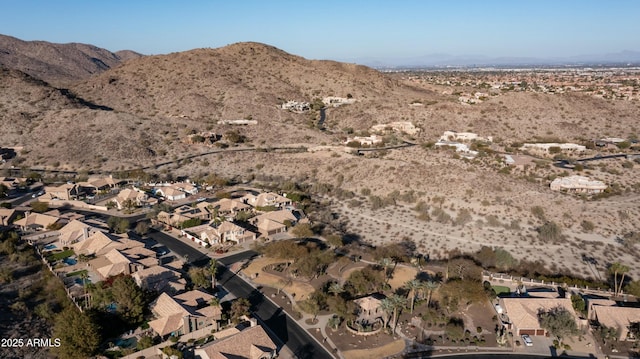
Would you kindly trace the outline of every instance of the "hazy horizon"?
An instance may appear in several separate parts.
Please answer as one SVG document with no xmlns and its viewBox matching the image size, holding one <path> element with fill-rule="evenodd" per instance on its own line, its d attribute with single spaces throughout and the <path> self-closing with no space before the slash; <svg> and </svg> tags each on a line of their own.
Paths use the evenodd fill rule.
<svg viewBox="0 0 640 359">
<path fill-rule="evenodd" d="M 327 59 L 371 64 L 376 62 L 400 65 L 399 60 L 432 57 L 464 58 L 511 59 L 557 59 L 634 52 L 634 59 L 640 52 L 640 39 L 629 34 L 640 33 L 640 24 L 635 18 L 640 6 L 637 1 L 564 1 L 560 3 L 548 0 L 519 2 L 491 0 L 481 2 L 465 0 L 446 2 L 403 1 L 392 4 L 380 1 L 368 2 L 364 5 L 353 2 L 323 1 L 300 2 L 290 1 L 269 2 L 249 1 L 238 2 L 198 1 L 181 4 L 168 1 L 156 1 L 152 5 L 118 0 L 105 3 L 73 1 L 59 2 L 35 1 L 5 3 L 6 14 L 13 14 L 0 23 L 0 33 L 29 41 L 40 40 L 58 43 L 78 42 L 92 44 L 112 51 L 131 50 L 146 54 L 162 54 L 206 47 L 221 47 L 235 42 L 250 41 L 262 42 L 310 59 Z"/>
</svg>

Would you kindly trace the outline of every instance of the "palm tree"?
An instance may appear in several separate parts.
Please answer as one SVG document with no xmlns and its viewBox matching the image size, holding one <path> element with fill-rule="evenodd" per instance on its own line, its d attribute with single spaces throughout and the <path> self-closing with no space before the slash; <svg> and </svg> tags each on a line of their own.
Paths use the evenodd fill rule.
<svg viewBox="0 0 640 359">
<path fill-rule="evenodd" d="M 208 271 L 211 276 L 211 281 L 212 289 L 215 290 L 216 284 L 216 276 L 218 268 L 217 267 L 217 262 L 215 259 L 211 259 L 209 263 Z"/>
<path fill-rule="evenodd" d="M 439 284 L 432 280 L 427 281 L 422 283 L 424 289 L 428 291 L 427 298 L 427 308 L 430 304 L 430 303 L 432 296 L 433 291 L 438 288 Z"/>
<path fill-rule="evenodd" d="M 89 304 L 88 302 L 87 289 L 86 281 L 88 277 L 88 272 L 85 270 L 80 273 L 80 276 L 83 283 L 83 287 L 85 302 L 85 308 L 88 308 Z"/>
<path fill-rule="evenodd" d="M 418 280 L 416 278 L 405 283 L 405 288 L 409 290 L 408 295 L 408 297 L 410 301 L 410 312 L 413 313 L 414 305 L 416 296 L 418 291 L 422 287 L 422 283 Z"/>
<path fill-rule="evenodd" d="M 609 273 L 614 274 L 614 296 L 618 296 L 621 291 L 622 291 L 622 287 L 626 273 L 629 272 L 630 268 L 619 262 L 613 262 L 609 268 Z M 618 281 L 618 274 L 623 274 L 619 283 Z"/>
<path fill-rule="evenodd" d="M 383 316 L 383 328 L 387 327 L 393 314 L 394 308 L 394 304 L 390 298 L 385 298 L 381 300 L 380 308 L 386 313 L 386 316 Z"/>
<path fill-rule="evenodd" d="M 389 298 L 393 306 L 393 330 L 394 334 L 396 329 L 399 312 L 399 311 L 402 307 L 406 306 L 406 298 L 403 297 L 396 294 L 392 294 Z"/>
<path fill-rule="evenodd" d="M 385 280 L 385 284 L 387 284 L 389 279 L 390 279 L 389 267 L 393 264 L 393 260 L 390 258 L 387 257 L 380 259 L 379 264 L 381 266 L 384 268 Z"/>
</svg>

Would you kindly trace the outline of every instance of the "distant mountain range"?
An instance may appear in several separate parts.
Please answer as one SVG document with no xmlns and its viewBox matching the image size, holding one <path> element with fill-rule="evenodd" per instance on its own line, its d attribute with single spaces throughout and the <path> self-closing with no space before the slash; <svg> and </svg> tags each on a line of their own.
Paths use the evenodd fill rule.
<svg viewBox="0 0 640 359">
<path fill-rule="evenodd" d="M 59 86 L 66 86 L 71 83 L 105 71 L 115 67 L 128 60 L 134 59 L 142 56 L 141 54 L 128 50 L 113 52 L 92 45 L 76 43 L 59 44 L 42 41 L 25 41 L 13 37 L 0 34 L 0 67 L 19 70 L 34 77 Z"/>
<path fill-rule="evenodd" d="M 622 65 L 640 65 L 640 51 L 632 51 L 627 50 L 616 53 L 583 55 L 565 57 L 495 57 L 480 55 L 454 55 L 438 53 L 418 57 L 402 58 L 363 58 L 347 60 L 345 61 L 353 62 L 380 69 L 383 68 L 409 68 L 432 67 L 465 67 L 494 66 L 498 67 L 511 66 L 517 67 L 536 66 L 559 66 Z"/>
</svg>

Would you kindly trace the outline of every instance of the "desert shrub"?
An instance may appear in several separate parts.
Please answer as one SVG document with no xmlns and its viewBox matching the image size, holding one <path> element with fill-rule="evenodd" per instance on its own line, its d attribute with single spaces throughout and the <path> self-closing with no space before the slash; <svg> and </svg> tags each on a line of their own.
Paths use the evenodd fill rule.
<svg viewBox="0 0 640 359">
<path fill-rule="evenodd" d="M 459 211 L 457 216 L 454 222 L 455 225 L 463 226 L 468 223 L 472 221 L 472 217 L 468 209 L 463 209 Z"/>
<path fill-rule="evenodd" d="M 586 232 L 590 232 L 594 230 L 595 226 L 592 222 L 587 220 L 583 220 L 581 223 L 581 225 L 582 229 Z"/>
<path fill-rule="evenodd" d="M 434 217 L 437 222 L 445 224 L 451 222 L 452 220 L 451 216 L 442 209 L 440 208 L 434 208 L 432 211 L 431 215 Z"/>
<path fill-rule="evenodd" d="M 544 212 L 544 209 L 540 206 L 534 206 L 532 207 L 531 208 L 531 212 L 534 216 L 535 217 L 542 221 L 545 221 L 546 219 Z"/>
<path fill-rule="evenodd" d="M 556 223 L 552 221 L 548 221 L 541 226 L 537 228 L 538 236 L 542 241 L 549 242 L 554 242 L 558 241 L 561 237 L 562 230 L 560 226 Z"/>
</svg>

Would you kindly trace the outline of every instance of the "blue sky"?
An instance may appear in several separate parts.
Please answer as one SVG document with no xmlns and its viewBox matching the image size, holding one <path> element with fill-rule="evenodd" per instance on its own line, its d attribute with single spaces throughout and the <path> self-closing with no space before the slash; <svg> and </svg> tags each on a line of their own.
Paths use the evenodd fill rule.
<svg viewBox="0 0 640 359">
<path fill-rule="evenodd" d="M 241 41 L 255 41 L 270 44 L 294 54 L 314 59 L 353 60 L 371 58 L 409 58 L 433 54 L 532 57 L 560 57 L 577 55 L 613 53 L 625 50 L 640 51 L 640 1 L 632 0 L 475 0 L 445 0 L 385 1 L 367 0 L 231 1 L 110 0 L 104 1 L 82 0 L 4 0 L 2 6 L 0 33 L 28 40 L 42 40 L 61 43 L 74 42 L 88 43 L 111 50 L 131 49 L 146 54 L 159 54 L 205 47 L 218 47 Z"/>
</svg>

